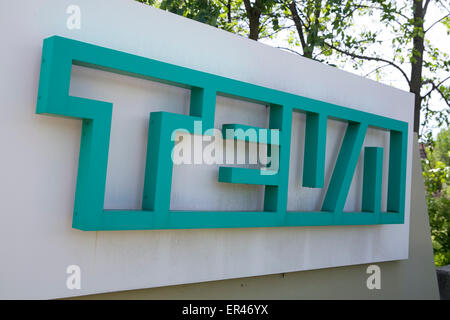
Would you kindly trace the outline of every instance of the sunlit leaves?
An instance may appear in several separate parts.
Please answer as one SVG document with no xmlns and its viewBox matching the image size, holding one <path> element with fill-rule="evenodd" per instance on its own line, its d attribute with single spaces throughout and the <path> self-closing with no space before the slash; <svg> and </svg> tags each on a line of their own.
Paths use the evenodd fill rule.
<svg viewBox="0 0 450 320">
<path fill-rule="evenodd" d="M 450 264 L 450 129 L 448 128 L 441 131 L 438 135 L 436 140 L 429 140 L 425 149 L 427 158 L 422 160 L 423 174 L 425 186 L 427 204 L 431 229 L 433 248 L 435 255 L 435 262 L 437 266 Z"/>
</svg>

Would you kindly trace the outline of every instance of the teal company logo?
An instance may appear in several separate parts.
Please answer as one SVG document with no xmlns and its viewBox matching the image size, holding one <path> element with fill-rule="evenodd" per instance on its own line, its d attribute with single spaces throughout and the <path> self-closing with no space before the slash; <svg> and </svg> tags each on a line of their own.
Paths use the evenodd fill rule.
<svg viewBox="0 0 450 320">
<path fill-rule="evenodd" d="M 73 218 L 73 227 L 82 230 L 126 230 L 261 227 L 391 224 L 400 224 L 404 223 L 408 123 L 308 98 L 214 75 L 106 48 L 57 36 L 44 39 L 37 106 L 36 113 L 76 118 L 82 121 L 80 152 Z M 215 104 L 217 95 L 262 103 L 270 107 L 269 124 L 265 134 L 237 136 L 231 138 L 267 144 L 267 154 L 276 148 L 280 154 L 276 157 L 277 164 L 269 174 L 261 174 L 261 170 L 238 167 L 219 167 L 218 182 L 225 183 L 263 185 L 265 189 L 264 198 L 264 210 L 260 212 L 188 211 L 170 211 L 170 200 L 173 162 L 172 153 L 174 149 L 173 133 L 180 129 L 193 133 L 196 122 L 201 121 L 203 134 L 214 128 Z M 191 89 L 189 115 L 164 112 L 151 112 L 149 119 L 148 148 L 143 195 L 142 210 L 103 210 L 113 103 L 69 96 L 69 89 L 72 64 L 165 83 Z M 287 204 L 292 112 L 306 113 L 305 144 L 302 186 L 313 188 L 324 188 L 324 177 L 327 122 L 329 118 L 346 122 L 347 128 L 320 211 L 293 212 L 287 210 Z M 357 212 L 342 212 L 368 127 L 389 131 L 389 153 L 387 211 L 381 212 L 383 147 L 365 147 L 361 211 Z M 241 124 L 226 124 L 222 130 L 231 129 L 247 130 L 251 127 Z M 272 132 L 276 132 L 276 139 L 272 138 Z"/>
</svg>

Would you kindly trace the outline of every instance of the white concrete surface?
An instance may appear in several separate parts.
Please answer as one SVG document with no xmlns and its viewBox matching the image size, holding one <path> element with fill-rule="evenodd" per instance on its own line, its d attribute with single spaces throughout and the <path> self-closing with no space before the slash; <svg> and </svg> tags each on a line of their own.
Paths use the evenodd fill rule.
<svg viewBox="0 0 450 320">
<path fill-rule="evenodd" d="M 127 0 L 68 1 L 64 0 L 20 1 L 7 0 L 0 3 L 0 35 L 2 42 L 0 53 L 0 149 L 0 298 L 52 298 L 286 272 L 403 259 L 408 259 L 412 132 L 409 136 L 405 225 L 401 225 L 189 230 L 86 232 L 71 228 L 80 138 L 81 121 L 36 115 L 35 110 L 43 38 L 59 35 L 191 68 L 405 121 L 412 127 L 414 97 L 410 94 L 184 18 Z M 71 94 L 114 102 L 113 118 L 105 204 L 105 208 L 140 208 L 149 112 L 159 110 L 187 113 L 189 91 L 151 82 L 78 67 L 73 67 Z M 262 208 L 263 187 L 235 186 L 217 183 L 217 166 L 178 166 L 174 170 L 171 208 L 191 210 L 258 210 Z M 325 191 L 300 188 L 303 149 L 304 116 L 294 114 L 288 210 L 312 210 L 319 206 Z M 264 106 L 218 97 L 216 124 L 233 121 L 251 125 L 266 125 L 267 113 Z M 326 179 L 330 177 L 345 126 L 330 119 L 328 131 Z M 351 212 L 360 206 L 362 171 L 358 165 L 345 209 Z M 81 266 L 81 290 L 69 290 L 66 286 L 66 267 L 73 264 Z M 385 146 L 385 167 L 387 167 L 388 140 L 385 132 L 370 129 L 364 145 Z M 81 8 L 81 30 L 68 30 L 66 8 L 73 3 Z M 387 194 L 384 179 L 383 197 Z"/>
</svg>

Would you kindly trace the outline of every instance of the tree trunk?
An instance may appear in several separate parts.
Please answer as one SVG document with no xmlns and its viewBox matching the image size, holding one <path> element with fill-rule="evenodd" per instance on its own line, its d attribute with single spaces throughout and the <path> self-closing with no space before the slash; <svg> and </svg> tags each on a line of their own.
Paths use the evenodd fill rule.
<svg viewBox="0 0 450 320">
<path fill-rule="evenodd" d="M 411 64 L 411 72 L 410 91 L 414 94 L 415 98 L 414 105 L 414 126 L 413 130 L 418 133 L 420 126 L 420 116 L 422 99 L 421 94 L 421 88 L 423 84 L 422 77 L 422 71 L 424 48 L 423 25 L 425 11 L 422 5 L 422 0 L 414 0 L 413 10 L 414 16 L 414 22 L 415 34 L 413 38 L 413 54 Z"/>
<path fill-rule="evenodd" d="M 253 40 L 258 40 L 259 36 L 259 30 L 260 26 L 259 15 L 249 15 L 249 27 L 250 31 L 249 34 L 249 38 Z"/>
<path fill-rule="evenodd" d="M 249 19 L 249 38 L 253 40 L 257 40 L 259 39 L 260 27 L 260 19 L 262 11 L 262 4 L 261 2 L 257 0 L 253 6 L 251 4 L 249 0 L 244 0 L 244 3 L 248 19 Z"/>
<path fill-rule="evenodd" d="M 313 53 L 315 48 L 318 44 L 317 42 L 320 23 L 319 20 L 321 12 L 322 6 L 322 0 L 315 0 L 314 4 L 310 4 L 309 10 L 313 11 L 314 16 L 314 20 L 311 25 L 307 26 L 303 24 L 297 9 L 296 1 L 291 1 L 289 4 L 289 9 L 297 31 L 302 47 L 303 52 L 303 56 L 307 58 L 313 59 Z M 309 36 L 304 37 L 306 32 Z M 304 27 L 305 29 L 305 34 L 304 31 Z"/>
</svg>

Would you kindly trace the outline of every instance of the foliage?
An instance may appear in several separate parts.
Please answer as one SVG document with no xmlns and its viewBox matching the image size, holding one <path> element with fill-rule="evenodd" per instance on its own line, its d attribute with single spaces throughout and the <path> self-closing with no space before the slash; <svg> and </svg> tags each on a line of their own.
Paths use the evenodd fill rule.
<svg viewBox="0 0 450 320">
<path fill-rule="evenodd" d="M 447 27 L 447 34 L 450 34 L 450 26 L 448 22 L 450 15 L 450 5 L 444 1 L 436 0 L 369 0 L 353 3 L 357 8 L 354 14 L 354 19 L 358 18 L 358 21 L 367 21 L 370 17 L 372 22 L 363 26 L 356 23 L 338 37 L 333 38 L 328 44 L 336 53 L 342 57 L 342 63 L 353 62 L 354 69 L 361 69 L 369 63 L 373 65 L 373 71 L 365 75 L 376 74 L 378 81 L 384 77 L 382 71 L 386 69 L 385 78 L 392 78 L 392 74 L 387 72 L 396 72 L 404 79 L 404 83 L 415 96 L 415 116 L 414 131 L 418 133 L 424 141 L 432 138 L 430 123 L 434 122 L 440 127 L 449 125 L 448 117 L 450 109 L 450 56 L 436 47 L 441 43 L 432 43 L 430 35 L 433 29 L 440 24 Z M 440 110 L 433 109 L 430 100 L 432 96 L 440 99 L 445 107 Z M 431 5 L 434 10 L 440 10 L 441 17 L 435 21 L 430 21 L 429 12 Z M 443 34 L 443 41 L 447 36 Z"/>
<path fill-rule="evenodd" d="M 327 58 L 334 52 L 327 44 L 327 42 L 332 42 L 334 38 L 342 37 L 347 29 L 352 25 L 355 8 L 355 0 L 347 0 L 343 1 L 339 0 L 284 0 L 283 2 L 284 18 L 292 21 L 296 31 L 293 35 L 295 42 L 291 40 L 290 44 L 294 43 L 301 47 L 303 56 L 324 62 L 328 62 Z"/>
<path fill-rule="evenodd" d="M 437 266 L 450 264 L 450 129 L 448 128 L 440 132 L 435 142 L 431 143 L 426 149 L 427 159 L 422 161 L 427 203 L 430 223 L 432 240 L 435 257 L 435 262 Z"/>
<path fill-rule="evenodd" d="M 434 124 L 440 127 L 449 125 L 448 117 L 450 110 L 450 56 L 438 48 L 439 43 L 432 43 L 429 34 L 438 24 L 447 28 L 446 36 L 450 35 L 450 3 L 442 0 L 136 0 L 225 30 L 257 40 L 280 36 L 284 45 L 279 47 L 315 60 L 342 67 L 351 64 L 354 69 L 363 71 L 365 76 L 376 77 L 377 81 L 392 81 L 392 72 L 397 72 L 404 80 L 409 89 L 415 96 L 415 114 L 414 131 L 419 133 L 422 140 L 431 141 L 432 137 L 431 127 Z M 428 12 L 430 7 L 441 12 L 440 18 L 435 21 L 430 21 Z M 440 109 L 435 109 L 431 98 L 440 99 L 445 107 Z M 362 70 L 370 65 L 373 70 L 368 73 Z"/>
<path fill-rule="evenodd" d="M 221 8 L 220 3 L 213 0 L 143 0 L 136 0 L 136 1 L 149 5 L 158 7 L 163 10 L 164 10 L 207 24 L 214 26 L 217 26 L 220 13 L 221 13 Z"/>
<path fill-rule="evenodd" d="M 277 20 L 280 16 L 279 4 L 279 0 L 257 0 L 253 3 L 249 0 L 136 0 L 136 1 L 162 9 L 221 29 L 257 40 L 261 37 L 270 37 L 279 27 Z"/>
</svg>

